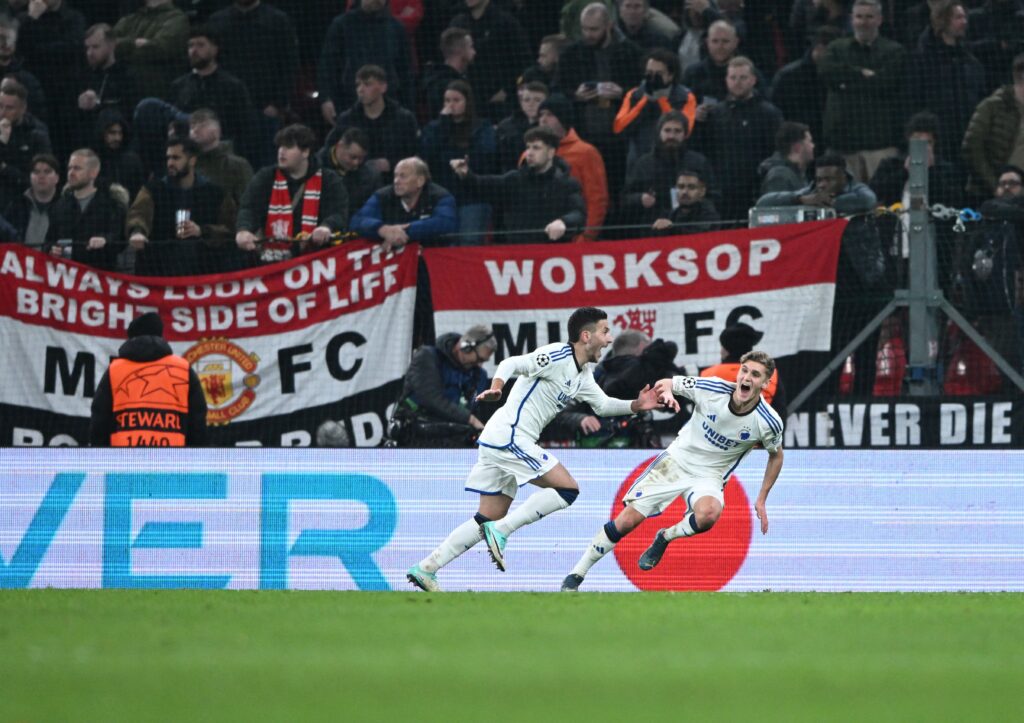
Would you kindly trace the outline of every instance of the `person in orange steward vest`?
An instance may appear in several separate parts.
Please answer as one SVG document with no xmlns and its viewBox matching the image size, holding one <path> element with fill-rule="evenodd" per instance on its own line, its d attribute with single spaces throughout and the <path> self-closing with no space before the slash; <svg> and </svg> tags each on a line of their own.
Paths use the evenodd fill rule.
<svg viewBox="0 0 1024 723">
<path fill-rule="evenodd" d="M 741 322 L 725 328 L 719 338 L 721 349 L 721 363 L 708 367 L 700 372 L 701 377 L 717 377 L 735 383 L 740 366 L 740 358 L 752 349 L 760 337 L 754 328 Z M 776 368 L 760 393 L 768 404 L 785 419 L 786 396 L 785 391 L 779 380 L 778 370 Z"/>
<path fill-rule="evenodd" d="M 163 322 L 156 312 L 147 312 L 133 320 L 128 328 L 126 341 L 100 381 L 93 401 L 90 428 L 90 446 L 143 447 L 204 446 L 206 442 L 206 423 L 207 405 L 199 378 L 186 360 L 174 354 L 163 336 Z"/>
</svg>

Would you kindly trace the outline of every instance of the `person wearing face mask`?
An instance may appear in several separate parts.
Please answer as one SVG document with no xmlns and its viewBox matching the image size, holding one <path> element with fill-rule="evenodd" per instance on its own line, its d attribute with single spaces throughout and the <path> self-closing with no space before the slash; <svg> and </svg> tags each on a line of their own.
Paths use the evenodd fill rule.
<svg viewBox="0 0 1024 723">
<path fill-rule="evenodd" d="M 687 119 L 687 127 L 692 129 L 697 105 L 696 97 L 688 88 L 677 81 L 680 75 L 679 57 L 671 51 L 659 48 L 648 53 L 644 59 L 644 78 L 641 84 L 626 93 L 614 122 L 614 133 L 628 137 L 627 167 L 631 166 L 641 155 L 653 149 L 657 135 L 657 125 L 661 116 L 673 110 L 682 112 Z"/>
</svg>

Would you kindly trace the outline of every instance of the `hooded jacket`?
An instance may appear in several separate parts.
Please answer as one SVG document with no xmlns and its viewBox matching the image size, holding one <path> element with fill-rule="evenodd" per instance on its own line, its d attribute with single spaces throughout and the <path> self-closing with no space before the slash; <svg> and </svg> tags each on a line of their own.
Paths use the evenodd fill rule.
<svg viewBox="0 0 1024 723">
<path fill-rule="evenodd" d="M 877 201 L 875 194 L 868 185 L 855 180 L 850 172 L 846 171 L 847 184 L 841 193 L 834 198 L 833 207 L 837 213 L 844 215 L 850 215 L 870 212 L 876 207 Z M 757 202 L 756 207 L 790 206 L 800 204 L 800 197 L 812 193 L 816 187 L 816 183 L 812 181 L 803 187 L 795 191 L 783 191 L 764 194 Z"/>
<path fill-rule="evenodd" d="M 111 447 L 111 435 L 119 428 L 113 412 L 114 397 L 108 368 L 99 382 L 92 402 L 89 435 L 90 447 Z M 185 446 L 206 446 L 206 422 L 207 404 L 198 375 L 190 366 L 188 372 L 188 410 L 181 420 L 181 431 L 185 437 Z M 119 349 L 118 358 L 140 363 L 155 362 L 170 357 L 180 361 L 185 361 L 174 355 L 166 340 L 158 336 L 141 335 L 127 340 Z"/>
<path fill-rule="evenodd" d="M 100 111 L 97 117 L 93 146 L 101 161 L 100 176 L 110 182 L 119 184 L 127 190 L 132 201 L 146 180 L 146 176 L 141 159 L 134 151 L 128 149 L 130 138 L 130 126 L 118 107 L 109 107 Z M 112 125 L 120 125 L 124 135 L 121 147 L 116 150 L 110 149 L 104 142 L 104 134 Z"/>
<path fill-rule="evenodd" d="M 448 333 L 438 336 L 435 346 L 423 345 L 414 354 L 404 380 L 403 397 L 408 398 L 427 415 L 449 421 L 465 424 L 469 423 L 475 397 L 490 385 L 490 379 L 482 367 L 475 365 L 467 369 L 461 366 L 454 356 L 454 349 L 461 336 L 456 333 Z"/>
<path fill-rule="evenodd" d="M 761 194 L 780 191 L 794 191 L 804 187 L 807 183 L 806 174 L 795 164 L 791 162 L 780 152 L 776 151 L 758 165 L 758 173 L 761 180 Z"/>
</svg>

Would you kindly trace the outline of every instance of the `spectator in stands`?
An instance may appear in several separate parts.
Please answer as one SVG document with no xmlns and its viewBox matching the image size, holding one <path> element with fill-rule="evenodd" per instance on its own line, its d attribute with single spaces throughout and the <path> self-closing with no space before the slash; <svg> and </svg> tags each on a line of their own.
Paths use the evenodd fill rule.
<svg viewBox="0 0 1024 723">
<path fill-rule="evenodd" d="M 197 145 L 199 150 L 196 165 L 196 173 L 204 177 L 224 191 L 237 205 L 253 176 L 252 166 L 246 159 L 232 152 L 230 144 L 221 140 L 221 127 L 219 118 L 214 111 L 202 107 L 189 115 L 189 136 Z"/>
<path fill-rule="evenodd" d="M 361 128 L 370 139 L 369 162 L 375 170 L 384 175 L 390 174 L 399 160 L 414 155 L 418 148 L 419 129 L 414 115 L 400 104 L 386 95 L 388 90 L 388 76 L 381 67 L 373 65 L 361 67 L 356 74 L 356 93 L 359 99 L 352 107 L 339 115 L 334 129 L 328 138 L 327 144 L 332 145 L 343 131 L 350 127 Z"/>
<path fill-rule="evenodd" d="M 959 209 L 963 204 L 963 187 L 961 176 L 956 167 L 942 156 L 938 141 L 941 137 L 938 118 L 932 113 L 925 111 L 914 115 L 906 122 L 905 137 L 909 147 L 909 141 L 919 139 L 928 142 L 928 199 L 931 204 L 938 203 Z M 899 202 L 905 209 L 909 209 L 909 155 L 904 152 L 899 156 L 886 159 L 880 163 L 869 185 L 876 195 L 880 204 L 888 207 Z"/>
<path fill-rule="evenodd" d="M 848 0 L 795 0 L 792 5 L 788 25 L 788 44 L 791 55 L 795 56 L 803 52 L 809 44 L 813 43 L 819 31 L 825 29 L 835 32 L 837 37 L 849 30 L 849 12 L 850 4 Z"/>
<path fill-rule="evenodd" d="M 49 120 L 47 100 L 41 84 L 34 74 L 24 68 L 23 59 L 17 54 L 18 32 L 19 24 L 16 20 L 6 15 L 0 14 L 0 76 L 7 78 L 13 78 L 26 88 L 28 106 L 31 110 L 33 115 L 42 121 Z"/>
<path fill-rule="evenodd" d="M 770 100 L 781 110 L 785 119 L 805 123 L 809 128 L 812 138 L 823 138 L 823 118 L 826 99 L 826 89 L 819 76 L 818 65 L 828 45 L 841 36 L 840 30 L 830 26 L 823 26 L 816 32 L 812 46 L 798 59 L 780 69 L 773 78 Z"/>
<path fill-rule="evenodd" d="M 855 177 L 861 181 L 867 181 L 884 158 L 896 155 L 895 137 L 902 108 L 905 51 L 900 44 L 879 34 L 883 19 L 881 6 L 878 0 L 855 0 L 852 11 L 853 38 L 840 38 L 830 44 L 818 66 L 820 76 L 828 90 L 824 122 L 825 139 L 830 149 L 842 153 Z"/>
<path fill-rule="evenodd" d="M 646 0 L 618 0 L 618 19 L 617 28 L 624 38 L 632 42 L 643 50 L 650 51 L 658 47 L 674 53 L 676 45 L 674 34 L 665 33 L 652 22 L 650 3 Z"/>
<path fill-rule="evenodd" d="M 721 362 L 701 370 L 700 377 L 716 377 L 735 383 L 739 370 L 741 357 L 753 349 L 764 335 L 745 323 L 739 322 L 724 328 L 719 337 Z M 786 402 L 785 390 L 779 379 L 778 369 L 775 369 L 761 391 L 762 396 L 785 420 Z"/>
<path fill-rule="evenodd" d="M 625 171 L 626 151 L 624 140 L 615 135 L 614 124 L 617 112 L 626 89 L 635 85 L 641 64 L 642 50 L 630 41 L 617 39 L 613 19 L 608 8 L 599 3 L 589 3 L 580 15 L 582 38 L 565 49 L 560 58 L 558 84 L 572 95 L 575 105 L 575 127 L 580 136 L 599 150 L 603 158 L 611 193 L 617 195 Z"/>
<path fill-rule="evenodd" d="M 739 41 L 736 29 L 731 23 L 725 20 L 717 20 L 709 27 L 706 39 L 707 57 L 688 67 L 683 75 L 682 83 L 693 92 L 701 105 L 696 112 L 696 119 L 699 123 L 704 120 L 712 105 L 725 100 L 729 93 L 726 80 L 730 61 L 737 56 Z M 756 88 L 761 89 L 766 87 L 766 83 L 760 73 L 751 65 L 755 72 Z"/>
<path fill-rule="evenodd" d="M 385 250 L 400 249 L 410 242 L 415 242 L 428 246 L 448 246 L 445 236 L 458 230 L 458 220 L 455 200 L 447 190 L 431 181 L 430 170 L 426 163 L 417 156 L 401 160 L 396 166 L 393 183 L 375 192 L 352 219 L 351 229 L 366 238 L 380 241 Z"/>
<path fill-rule="evenodd" d="M 409 42 L 401 23 L 392 16 L 387 7 L 387 0 L 358 0 L 358 6 L 338 15 L 327 30 L 317 71 L 317 82 L 320 92 L 322 116 L 328 125 L 334 124 L 340 109 L 350 107 L 357 95 L 358 71 L 368 65 L 381 67 L 385 78 L 386 90 L 392 98 L 407 107 L 412 107 L 415 101 L 415 86 L 412 75 L 412 65 Z"/>
<path fill-rule="evenodd" d="M 127 330 L 127 341 L 121 347 L 97 386 L 91 409 L 89 435 L 90 447 L 110 447 L 205 446 L 207 405 L 200 378 L 184 358 L 175 355 L 163 337 L 163 323 L 157 312 L 146 312 L 132 321 Z M 122 383 L 134 374 L 147 381 L 140 384 Z M 161 410 L 153 412 L 153 393 L 159 393 Z M 155 418 L 160 418 L 160 426 L 142 426 Z"/>
<path fill-rule="evenodd" d="M 717 196 L 717 188 L 711 178 L 710 164 L 703 155 L 688 148 L 686 140 L 687 118 L 677 111 L 671 111 L 661 116 L 658 125 L 658 141 L 651 152 L 642 156 L 630 169 L 627 175 L 623 200 L 624 219 L 627 223 L 648 226 L 658 219 L 669 218 L 674 208 L 673 197 L 679 174 L 684 170 L 698 173 L 707 190 L 712 191 L 711 196 Z"/>
<path fill-rule="evenodd" d="M 472 90 L 465 81 L 452 81 L 444 93 L 444 106 L 439 117 L 425 126 L 421 138 L 421 157 L 433 171 L 435 180 L 453 193 L 458 208 L 459 226 L 458 245 L 479 245 L 490 223 L 491 207 L 469 188 L 459 187 L 449 162 L 456 158 L 466 159 L 481 173 L 497 172 L 497 146 L 494 128 L 490 123 L 476 119 Z"/>
<path fill-rule="evenodd" d="M 151 97 L 166 98 L 172 80 L 186 68 L 189 25 L 187 16 L 169 0 L 144 0 L 144 4 L 138 10 L 121 18 L 112 29 L 117 40 L 116 51 L 117 57 L 128 66 L 136 83 L 137 92 L 141 98 Z"/>
<path fill-rule="evenodd" d="M 278 161 L 276 165 L 264 167 L 256 173 L 243 194 L 238 213 L 236 243 L 243 251 L 254 251 L 258 236 L 267 239 L 289 240 L 301 237 L 316 246 L 322 246 L 329 242 L 333 234 L 345 230 L 348 218 L 348 200 L 344 183 L 334 172 L 323 168 L 313 151 L 317 139 L 312 130 L 302 124 L 293 124 L 282 129 L 275 135 L 275 144 L 278 148 Z"/>
<path fill-rule="evenodd" d="M 379 173 L 366 161 L 370 145 L 368 137 L 364 131 L 352 126 L 339 135 L 337 141 L 332 145 L 325 146 L 318 154 L 322 167 L 332 170 L 341 177 L 346 188 L 350 209 L 357 212 L 375 191 L 384 184 Z"/>
<path fill-rule="evenodd" d="M 981 7 L 974 7 L 969 12 L 969 44 L 972 52 L 982 64 L 985 70 L 985 94 L 990 93 L 1001 86 L 1012 82 L 1010 70 L 1014 56 L 1024 52 L 1024 14 L 1021 10 L 1020 0 L 986 0 Z"/>
<path fill-rule="evenodd" d="M 560 147 L 560 139 L 556 133 L 544 126 L 527 130 L 524 139 L 526 146 L 524 165 L 517 169 L 498 176 L 481 176 L 471 172 L 465 159 L 453 159 L 450 165 L 465 186 L 477 192 L 503 210 L 503 230 L 508 234 L 497 237 L 501 243 L 538 243 L 550 241 L 568 241 L 580 230 L 585 218 L 586 211 L 578 182 L 564 170 L 556 155 Z"/>
<path fill-rule="evenodd" d="M 424 95 L 428 116 L 434 119 L 444 108 L 444 95 L 450 83 L 457 80 L 468 82 L 467 72 L 475 56 L 472 36 L 466 28 L 449 27 L 441 34 L 440 48 L 444 61 L 441 65 L 435 66 L 429 70 L 423 81 Z"/>
<path fill-rule="evenodd" d="M 51 146 L 49 136 L 41 122 L 27 113 L 27 91 L 17 80 L 6 78 L 0 86 L 0 203 L 5 205 L 28 188 L 28 176 L 31 166 L 31 160 L 38 154 L 51 152 Z"/>
<path fill-rule="evenodd" d="M 553 92 L 558 88 L 557 81 L 558 70 L 561 53 L 571 43 L 563 34 L 546 35 L 541 41 L 536 63 L 523 71 L 520 84 L 535 82 L 543 83 L 547 87 L 549 92 Z"/>
<path fill-rule="evenodd" d="M 10 240 L 17 239 L 34 248 L 41 249 L 45 242 L 50 222 L 50 213 L 58 196 L 57 189 L 60 179 L 59 161 L 52 154 L 44 153 L 34 157 L 31 162 L 30 185 L 28 189 L 9 203 L 4 211 L 3 217 L 14 227 L 14 236 Z"/>
<path fill-rule="evenodd" d="M 166 145 L 166 176 L 149 180 L 138 194 L 129 210 L 126 224 L 130 244 L 136 251 L 135 274 L 143 276 L 181 276 L 223 272 L 232 266 L 227 259 L 228 253 L 235 253 L 230 244 L 230 238 L 238 208 L 233 199 L 222 189 L 195 172 L 199 146 L 189 138 L 171 138 Z"/>
<path fill-rule="evenodd" d="M 532 81 L 520 86 L 517 92 L 519 102 L 517 110 L 499 123 L 496 129 L 499 168 L 503 171 L 511 170 L 517 167 L 525 147 L 523 137 L 526 131 L 538 124 L 540 106 L 549 95 L 549 89 L 542 82 Z"/>
<path fill-rule="evenodd" d="M 652 230 L 669 234 L 690 234 L 701 233 L 716 230 L 720 217 L 713 203 L 706 198 L 707 188 L 706 183 L 700 171 L 685 169 L 679 173 L 675 185 L 677 205 L 666 218 L 661 216 L 652 223 Z"/>
<path fill-rule="evenodd" d="M 108 270 L 115 270 L 118 253 L 124 248 L 124 229 L 126 198 L 117 198 L 110 188 L 99 189 L 96 184 L 101 168 L 99 157 L 90 149 L 78 149 L 71 154 L 67 170 L 67 182 L 63 192 L 50 210 L 50 221 L 45 240 L 51 253 L 58 256 L 65 255 L 70 241 L 70 258 L 81 263 Z"/>
<path fill-rule="evenodd" d="M 776 135 L 776 151 L 759 165 L 758 169 L 761 179 L 761 194 L 778 191 L 795 191 L 805 186 L 807 182 L 807 171 L 814 158 L 814 142 L 808 126 L 802 123 L 786 121 L 780 125 Z"/>
<path fill-rule="evenodd" d="M 770 155 L 774 147 L 776 133 L 782 121 L 782 115 L 776 107 L 767 101 L 755 90 L 756 76 L 752 62 L 741 55 L 729 61 L 726 81 L 729 95 L 725 101 L 712 107 L 704 124 L 699 124 L 694 136 L 695 143 L 707 156 L 718 178 L 723 179 L 722 200 L 719 208 L 725 219 L 745 219 L 758 189 L 758 161 Z"/>
<path fill-rule="evenodd" d="M 939 153 L 943 158 L 959 161 L 958 150 L 972 114 L 985 95 L 984 68 L 968 49 L 965 43 L 968 19 L 966 10 L 959 0 L 942 0 L 931 12 L 931 30 L 922 36 L 918 46 L 909 58 L 907 86 L 909 93 L 909 107 L 917 111 L 930 111 L 937 116 L 941 125 L 937 136 L 940 141 Z"/>
<path fill-rule="evenodd" d="M 248 155 L 255 145 L 254 118 L 254 107 L 247 88 L 239 78 L 223 69 L 218 62 L 220 40 L 210 31 L 202 26 L 190 30 L 188 42 L 188 56 L 192 71 L 174 80 L 171 87 L 170 99 L 177 109 L 187 113 L 203 108 L 211 109 L 220 119 L 224 137 L 233 142 L 234 148 L 243 155 Z"/>
<path fill-rule="evenodd" d="M 613 126 L 614 132 L 629 137 L 627 167 L 632 166 L 639 157 L 652 150 L 657 139 L 657 128 L 660 117 L 667 112 L 674 110 L 682 112 L 687 119 L 687 128 L 692 130 L 697 103 L 694 94 L 677 81 L 680 74 L 677 54 L 660 48 L 649 52 L 644 61 L 644 78 L 640 85 L 629 90 L 624 97 Z"/>
<path fill-rule="evenodd" d="M 418 443 L 439 442 L 438 438 L 430 439 L 431 422 L 451 422 L 469 426 L 478 431 L 483 429 L 484 424 L 476 415 L 477 409 L 476 396 L 490 386 L 490 379 L 482 367 L 492 357 L 497 345 L 492 329 L 484 325 L 473 325 L 464 334 L 448 333 L 439 336 L 435 344 L 422 346 L 414 353 L 403 382 L 403 392 L 395 413 L 395 419 L 400 421 L 410 439 L 401 446 L 413 446 Z M 436 425 L 441 434 L 450 434 L 452 429 Z"/>
<path fill-rule="evenodd" d="M 1024 146 L 1019 142 L 1024 103 L 1024 53 L 1013 59 L 1012 70 L 1013 84 L 1001 87 L 978 105 L 971 119 L 963 140 L 963 155 L 968 165 L 970 175 L 967 189 L 972 201 L 990 198 L 996 190 L 997 169 L 1008 163 L 1024 167 Z"/>
<path fill-rule="evenodd" d="M 137 98 L 134 81 L 125 64 L 117 61 L 115 39 L 111 27 L 106 24 L 96 24 L 87 29 L 84 38 L 85 55 L 87 67 L 80 82 L 77 104 L 81 114 L 81 122 L 87 127 L 93 127 L 100 111 L 109 108 L 116 108 L 125 117 L 131 117 Z"/>
<path fill-rule="evenodd" d="M 866 213 L 872 211 L 877 203 L 876 196 L 869 186 L 857 180 L 847 168 L 844 159 L 839 154 L 827 154 L 816 160 L 814 181 L 797 191 L 782 191 L 763 194 L 757 203 L 758 207 L 788 206 L 799 205 L 834 208 L 838 214 L 847 215 Z"/>
<path fill-rule="evenodd" d="M 523 28 L 515 17 L 501 8 L 492 0 L 464 0 L 466 11 L 453 18 L 450 26 L 468 29 L 473 38 L 476 57 L 469 69 L 469 79 L 477 98 L 478 116 L 495 122 L 509 114 L 514 108 L 516 83 L 520 72 L 529 65 L 530 48 Z"/>
<path fill-rule="evenodd" d="M 681 11 L 681 34 L 678 41 L 677 53 L 680 59 L 680 66 L 684 73 L 692 66 L 700 62 L 710 26 L 722 18 L 715 3 L 710 0 L 690 0 Z"/>
<path fill-rule="evenodd" d="M 139 155 L 128 148 L 129 138 L 129 127 L 118 108 L 111 107 L 100 111 L 96 120 L 94 133 L 90 144 L 97 153 L 101 162 L 101 178 L 108 183 L 115 183 L 127 189 L 130 200 L 134 198 L 147 178 Z"/>
<path fill-rule="evenodd" d="M 86 22 L 82 14 L 63 0 L 35 0 L 18 16 L 21 44 L 26 67 L 39 78 L 56 122 L 51 129 L 51 136 L 58 148 L 66 152 L 74 141 L 70 119 L 82 57 L 81 51 Z"/>
<path fill-rule="evenodd" d="M 283 113 L 289 108 L 299 70 L 298 47 L 295 25 L 291 17 L 273 5 L 257 0 L 235 0 L 232 4 L 212 14 L 206 24 L 219 39 L 220 51 L 218 59 L 222 67 L 239 78 L 247 89 L 251 100 L 257 110 L 255 119 L 258 150 L 266 149 L 266 158 L 259 156 L 255 159 L 260 164 L 271 161 L 272 138 L 280 126 Z"/>
<path fill-rule="evenodd" d="M 571 174 L 581 185 L 586 211 L 586 227 L 583 231 L 583 236 L 591 241 L 597 239 L 608 211 L 609 201 L 609 190 L 602 155 L 594 146 L 582 140 L 573 128 L 574 116 L 572 103 L 564 96 L 556 94 L 546 99 L 540 106 L 538 120 L 540 125 L 553 131 L 560 140 L 557 154 L 568 166 Z"/>
</svg>

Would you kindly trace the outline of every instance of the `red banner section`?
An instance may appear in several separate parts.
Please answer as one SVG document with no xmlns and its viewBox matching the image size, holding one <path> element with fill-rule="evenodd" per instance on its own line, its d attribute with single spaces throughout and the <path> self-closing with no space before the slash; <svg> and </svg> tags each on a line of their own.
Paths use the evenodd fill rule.
<svg viewBox="0 0 1024 723">
<path fill-rule="evenodd" d="M 142 278 L 99 271 L 72 261 L 48 256 L 15 244 L 0 244 L 0 315 L 28 323 L 76 333 L 122 338 L 129 321 L 145 311 L 159 311 L 165 321 L 165 337 L 170 341 L 181 341 L 214 334 L 239 338 L 299 330 L 345 314 L 363 311 L 416 284 L 416 245 L 409 246 L 397 255 L 384 255 L 378 245 L 360 242 L 326 249 L 276 264 L 228 274 L 172 278 Z"/>
<path fill-rule="evenodd" d="M 427 249 L 423 252 L 430 272 L 435 311 L 444 312 L 479 303 L 492 310 L 547 309 L 593 305 L 595 296 L 634 304 L 653 303 L 744 294 L 810 284 L 834 283 L 840 240 L 846 221 L 840 220 L 724 231 L 704 234 L 610 242 L 548 245 L 513 245 Z"/>
</svg>

